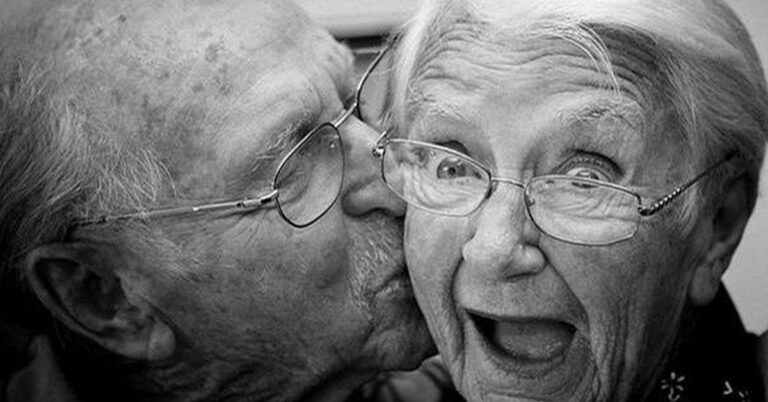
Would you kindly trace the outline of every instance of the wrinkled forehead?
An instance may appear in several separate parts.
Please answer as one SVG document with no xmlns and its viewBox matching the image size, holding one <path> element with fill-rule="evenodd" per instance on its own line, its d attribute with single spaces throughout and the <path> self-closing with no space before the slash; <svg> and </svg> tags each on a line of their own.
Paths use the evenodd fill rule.
<svg viewBox="0 0 768 402">
<path fill-rule="evenodd" d="M 36 21 L 35 38 L 30 39 L 40 59 L 52 53 L 57 60 L 56 69 L 65 77 L 77 93 L 84 87 L 82 80 L 101 83 L 131 92 L 143 91 L 151 95 L 178 95 L 179 81 L 221 82 L 219 96 L 236 95 L 237 85 L 266 73 L 283 70 L 288 66 L 305 69 L 308 74 L 321 74 L 339 84 L 347 85 L 349 71 L 345 71 L 350 55 L 330 35 L 315 24 L 294 3 L 280 0 L 196 2 L 173 0 L 161 2 L 140 0 L 126 1 L 107 0 L 96 2 L 63 0 Z"/>
<path fill-rule="evenodd" d="M 168 47 L 169 56 L 178 56 L 179 62 L 194 65 L 221 65 L 247 63 L 256 75 L 281 63 L 298 64 L 310 64 L 309 68 L 319 68 L 336 80 L 345 80 L 346 76 L 338 73 L 348 57 L 326 32 L 310 20 L 306 14 L 291 1 L 247 1 L 239 0 L 208 3 L 194 3 L 182 2 L 176 7 L 169 5 L 147 4 L 137 13 L 132 35 L 137 42 L 143 42 L 150 46 L 150 51 L 159 52 L 163 46 Z"/>
<path fill-rule="evenodd" d="M 410 105 L 417 108 L 420 104 L 429 106 L 438 94 L 436 87 L 451 85 L 453 89 L 467 93 L 502 92 L 513 82 L 526 81 L 537 89 L 529 91 L 517 87 L 514 96 L 518 99 L 542 94 L 594 89 L 639 105 L 644 113 L 649 115 L 661 110 L 661 104 L 670 97 L 660 72 L 657 50 L 642 35 L 609 27 L 592 27 L 588 29 L 559 30 L 535 29 L 511 33 L 471 23 L 456 23 L 446 29 L 438 40 L 433 40 L 418 59 L 411 82 Z"/>
<path fill-rule="evenodd" d="M 252 157 L 267 148 L 276 136 L 296 121 L 312 120 L 328 109 L 340 108 L 339 97 L 353 86 L 351 53 L 311 20 L 291 2 L 239 0 L 210 2 L 168 1 L 106 1 L 100 2 L 79 2 L 73 7 L 62 7 L 43 26 L 44 35 L 51 38 L 62 32 L 68 32 L 57 52 L 61 61 L 57 66 L 62 97 L 69 99 L 100 129 L 98 135 L 107 135 L 125 149 L 152 147 L 175 181 L 187 175 L 206 173 L 202 163 L 208 159 L 212 168 L 218 165 L 217 160 L 233 160 L 240 156 L 228 154 L 234 148 Z"/>
</svg>

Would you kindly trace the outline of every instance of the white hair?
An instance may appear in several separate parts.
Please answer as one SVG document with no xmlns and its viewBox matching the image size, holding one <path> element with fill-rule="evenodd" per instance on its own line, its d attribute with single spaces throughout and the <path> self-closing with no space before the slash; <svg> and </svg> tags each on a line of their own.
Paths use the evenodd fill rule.
<svg viewBox="0 0 768 402">
<path fill-rule="evenodd" d="M 113 211 L 140 209 L 155 202 L 160 194 L 165 173 L 161 165 L 150 151 L 129 144 L 98 120 L 86 118 L 75 103 L 56 97 L 57 87 L 47 68 L 21 64 L 14 74 L 3 77 L 0 95 L 0 237 L 0 292 L 4 299 L 22 290 L 23 257 L 33 248 L 46 242 L 63 241 L 74 220 L 91 218 Z"/>
<path fill-rule="evenodd" d="M 500 34 L 512 38 L 546 37 L 564 39 L 589 55 L 597 68 L 609 75 L 614 81 L 610 50 L 605 36 L 619 34 L 632 39 L 628 44 L 625 40 L 622 46 L 649 46 L 661 82 L 653 84 L 664 95 L 663 103 L 672 109 L 687 147 L 684 155 L 691 155 L 684 167 L 689 175 L 717 161 L 727 153 L 735 151 L 748 162 L 748 172 L 756 188 L 768 133 L 768 96 L 764 74 L 757 53 L 745 28 L 730 8 L 720 0 L 559 0 L 537 1 L 473 0 L 425 0 L 416 15 L 407 23 L 398 40 L 393 88 L 393 109 L 397 125 L 407 129 L 409 117 L 419 106 L 415 89 L 421 70 L 448 36 L 470 32 L 482 39 Z M 488 56 L 479 46 L 470 57 L 479 58 Z M 712 186 L 700 186 L 701 192 L 713 190 Z M 462 33 L 452 32 L 460 25 Z M 687 205 L 683 210 L 688 211 L 693 206 Z"/>
</svg>

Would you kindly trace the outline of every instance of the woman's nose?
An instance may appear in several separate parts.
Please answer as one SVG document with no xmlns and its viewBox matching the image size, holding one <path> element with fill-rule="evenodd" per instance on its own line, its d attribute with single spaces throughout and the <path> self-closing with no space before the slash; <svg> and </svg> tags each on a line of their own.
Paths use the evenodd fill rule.
<svg viewBox="0 0 768 402">
<path fill-rule="evenodd" d="M 538 245 L 540 233 L 528 216 L 522 189 L 508 183 L 498 183 L 496 190 L 476 214 L 474 224 L 474 234 L 462 249 L 464 260 L 472 271 L 487 276 L 493 280 L 511 281 L 539 273 L 545 267 L 545 258 Z"/>
<path fill-rule="evenodd" d="M 355 117 L 351 115 L 339 128 L 345 151 L 345 172 L 344 183 L 340 197 L 343 211 L 350 215 L 357 216 L 378 210 L 392 216 L 404 216 L 406 207 L 405 202 L 391 192 L 381 177 L 381 160 L 371 153 L 380 134 Z"/>
</svg>

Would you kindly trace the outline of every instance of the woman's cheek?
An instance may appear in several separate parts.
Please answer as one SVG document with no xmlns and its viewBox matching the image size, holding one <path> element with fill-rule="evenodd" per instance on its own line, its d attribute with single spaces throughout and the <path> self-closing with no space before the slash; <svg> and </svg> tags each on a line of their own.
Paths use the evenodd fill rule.
<svg viewBox="0 0 768 402">
<path fill-rule="evenodd" d="M 430 330 L 440 352 L 446 360 L 454 360 L 461 349 L 461 328 L 458 318 L 453 296 L 454 279 L 462 261 L 461 255 L 463 232 L 465 227 L 463 218 L 445 217 L 412 209 L 406 214 L 405 233 L 405 250 L 407 263 L 417 301 L 425 316 Z"/>
</svg>

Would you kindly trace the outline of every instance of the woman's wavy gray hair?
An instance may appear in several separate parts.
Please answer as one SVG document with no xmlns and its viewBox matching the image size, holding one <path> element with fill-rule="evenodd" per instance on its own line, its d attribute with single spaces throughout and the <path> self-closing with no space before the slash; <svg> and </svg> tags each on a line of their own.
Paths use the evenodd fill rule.
<svg viewBox="0 0 768 402">
<path fill-rule="evenodd" d="M 689 174 L 717 161 L 727 152 L 736 151 L 749 162 L 748 170 L 756 188 L 768 133 L 768 96 L 764 74 L 756 51 L 745 28 L 730 8 L 720 0 L 558 0 L 536 1 L 470 0 L 425 0 L 417 13 L 407 24 L 398 40 L 393 95 L 393 106 L 396 124 L 406 130 L 410 113 L 417 109 L 419 100 L 414 90 L 425 62 L 457 27 L 480 37 L 480 41 L 491 36 L 557 38 L 565 40 L 587 53 L 597 68 L 613 77 L 610 47 L 606 36 L 618 34 L 631 39 L 622 46 L 644 46 L 653 55 L 659 81 L 653 83 L 664 97 L 663 105 L 672 109 L 682 132 Z M 683 215 L 689 217 L 695 209 L 689 196 Z M 716 187 L 704 185 L 698 193 L 715 191 Z M 484 57 L 482 48 L 469 57 Z"/>
</svg>

